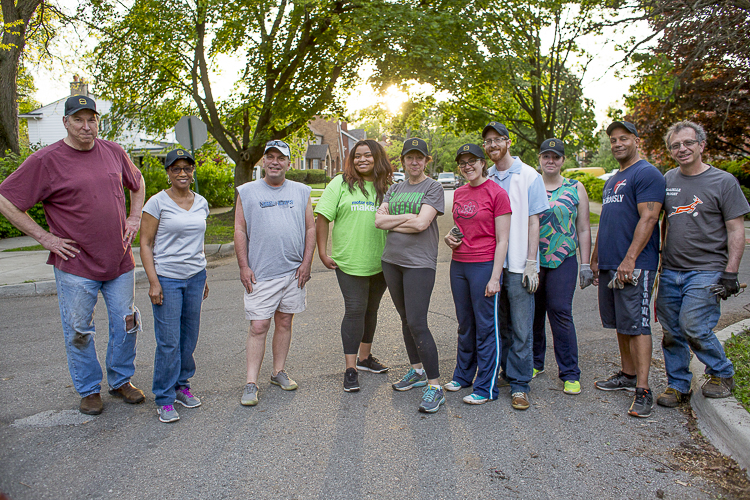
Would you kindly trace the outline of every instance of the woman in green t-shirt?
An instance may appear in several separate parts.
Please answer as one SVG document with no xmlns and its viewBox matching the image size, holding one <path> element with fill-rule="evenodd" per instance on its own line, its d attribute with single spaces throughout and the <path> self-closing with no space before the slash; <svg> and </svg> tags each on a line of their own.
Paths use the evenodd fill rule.
<svg viewBox="0 0 750 500">
<path fill-rule="evenodd" d="M 381 259 L 386 239 L 386 232 L 375 227 L 376 210 L 382 201 L 392 179 L 392 169 L 383 146 L 372 140 L 364 140 L 356 143 L 350 151 L 344 167 L 343 175 L 336 176 L 327 186 L 316 206 L 316 235 L 319 257 L 328 269 L 335 269 L 337 278 L 344 300 L 345 312 L 341 327 L 341 333 L 345 357 L 346 369 L 343 389 L 347 392 L 359 392 L 358 369 L 382 374 L 389 369 L 370 353 L 377 322 L 377 314 L 380 302 L 386 288 L 381 266 Z M 332 233 L 332 256 L 327 255 L 329 227 L 331 221 L 335 221 Z"/>
</svg>

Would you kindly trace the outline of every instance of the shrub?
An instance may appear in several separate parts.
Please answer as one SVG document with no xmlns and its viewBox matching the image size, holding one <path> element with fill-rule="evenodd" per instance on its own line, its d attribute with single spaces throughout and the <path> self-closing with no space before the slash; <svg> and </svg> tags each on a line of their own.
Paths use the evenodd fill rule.
<svg viewBox="0 0 750 500">
<path fill-rule="evenodd" d="M 219 153 L 215 147 L 210 149 L 206 148 L 202 148 L 196 155 L 197 168 L 196 173 L 199 186 L 200 194 L 205 197 L 210 207 L 225 207 L 234 205 L 234 166 L 227 161 L 226 157 Z"/>
<path fill-rule="evenodd" d="M 10 153 L 5 157 L 0 157 L 0 183 L 16 170 L 33 151 L 25 148 L 20 155 Z M 6 218 L 0 215 L 0 238 L 5 238 L 23 236 L 24 234 L 13 226 Z M 26 213 L 45 230 L 49 230 L 41 202 L 32 207 Z"/>
<path fill-rule="evenodd" d="M 321 169 L 311 169 L 307 171 L 307 176 L 305 182 L 307 184 L 311 184 L 324 183 L 326 178 L 326 174 L 325 170 Z"/>
<path fill-rule="evenodd" d="M 307 175 L 307 171 L 305 170 L 293 169 L 289 169 L 286 173 L 286 179 L 298 182 L 305 182 Z"/>
<path fill-rule="evenodd" d="M 602 193 L 605 181 L 586 173 L 580 172 L 567 172 L 563 172 L 564 177 L 574 179 L 580 181 L 584 186 L 590 200 L 600 202 L 602 201 Z"/>
</svg>

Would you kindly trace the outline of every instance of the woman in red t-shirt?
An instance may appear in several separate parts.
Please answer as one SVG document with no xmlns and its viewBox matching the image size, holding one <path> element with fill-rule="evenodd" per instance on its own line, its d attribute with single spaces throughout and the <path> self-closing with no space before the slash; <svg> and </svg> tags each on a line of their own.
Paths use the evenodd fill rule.
<svg viewBox="0 0 750 500">
<path fill-rule="evenodd" d="M 500 292 L 503 266 L 506 258 L 510 228 L 511 210 L 510 201 L 507 192 L 494 182 L 488 182 L 486 161 L 482 148 L 474 144 L 465 144 L 459 148 L 456 157 L 459 170 L 468 183 L 455 191 L 452 210 L 455 226 L 445 238 L 446 243 L 453 251 L 450 272 L 451 287 L 458 321 L 457 361 L 452 380 L 443 387 L 452 392 L 473 385 L 473 392 L 462 399 L 469 404 L 482 404 L 498 396 L 496 374 L 499 366 L 501 345 L 496 327 L 497 298 Z"/>
</svg>

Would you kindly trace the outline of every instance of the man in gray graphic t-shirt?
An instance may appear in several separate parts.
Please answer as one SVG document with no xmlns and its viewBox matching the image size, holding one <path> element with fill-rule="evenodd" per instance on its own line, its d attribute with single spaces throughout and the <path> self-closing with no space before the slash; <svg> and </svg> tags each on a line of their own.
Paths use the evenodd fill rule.
<svg viewBox="0 0 750 500">
<path fill-rule="evenodd" d="M 247 377 L 241 403 L 251 407 L 258 403 L 258 377 L 265 350 L 266 338 L 272 317 L 275 325 L 273 343 L 273 368 L 271 383 L 285 390 L 295 390 L 298 384 L 288 376 L 284 368 L 291 341 L 293 315 L 305 310 L 306 302 L 305 284 L 310 280 L 311 265 L 315 244 L 315 227 L 310 196 L 311 187 L 284 178 L 290 164 L 290 148 L 284 141 L 275 140 L 267 143 L 262 161 L 265 177 L 238 187 L 235 220 L 235 250 L 240 270 L 240 277 L 245 290 L 244 299 L 246 318 L 251 321 L 246 345 Z"/>
<path fill-rule="evenodd" d="M 709 379 L 702 387 L 703 396 L 717 398 L 729 396 L 734 385 L 734 369 L 713 331 L 720 317 L 719 298 L 725 299 L 739 290 L 738 271 L 745 244 L 743 217 L 750 209 L 735 177 L 702 162 L 702 154 L 706 144 L 706 135 L 701 125 L 685 120 L 670 127 L 665 137 L 666 146 L 680 167 L 667 172 L 663 224 L 662 270 L 656 302 L 656 312 L 663 329 L 662 345 L 669 387 L 656 399 L 659 406 L 674 407 L 689 401 L 692 375 L 689 369 L 690 349 L 705 366 Z"/>
</svg>

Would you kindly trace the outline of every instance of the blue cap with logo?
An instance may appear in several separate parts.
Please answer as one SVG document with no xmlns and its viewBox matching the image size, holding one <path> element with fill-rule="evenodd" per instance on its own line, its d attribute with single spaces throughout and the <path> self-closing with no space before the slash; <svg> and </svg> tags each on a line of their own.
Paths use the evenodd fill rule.
<svg viewBox="0 0 750 500">
<path fill-rule="evenodd" d="M 493 121 L 487 124 L 484 128 L 482 132 L 483 139 L 488 130 L 494 130 L 500 135 L 504 137 L 509 138 L 510 136 L 509 132 L 506 126 L 498 122 Z"/>
<path fill-rule="evenodd" d="M 165 168 L 169 168 L 172 164 L 181 159 L 185 160 L 194 165 L 195 161 L 193 157 L 186 150 L 178 148 L 169 152 L 166 157 L 165 164 Z"/>
<path fill-rule="evenodd" d="M 406 154 L 411 151 L 415 150 L 421 152 L 424 156 L 429 156 L 428 148 L 427 143 L 423 140 L 419 138 L 410 138 L 405 141 L 402 149 L 401 156 Z"/>
<path fill-rule="evenodd" d="M 458 162 L 459 157 L 464 154 L 469 154 L 473 155 L 478 158 L 485 159 L 485 155 L 483 150 L 480 146 L 471 143 L 467 143 L 459 147 L 457 152 L 455 160 Z"/>
<path fill-rule="evenodd" d="M 75 95 L 67 99 L 65 103 L 64 112 L 65 116 L 70 116 L 83 109 L 89 109 L 99 114 L 96 109 L 96 104 L 94 100 L 86 96 L 82 95 Z"/>
<path fill-rule="evenodd" d="M 548 152 L 553 152 L 560 156 L 565 156 L 564 146 L 563 142 L 556 138 L 552 138 L 544 141 L 540 148 L 539 155 Z"/>
</svg>

